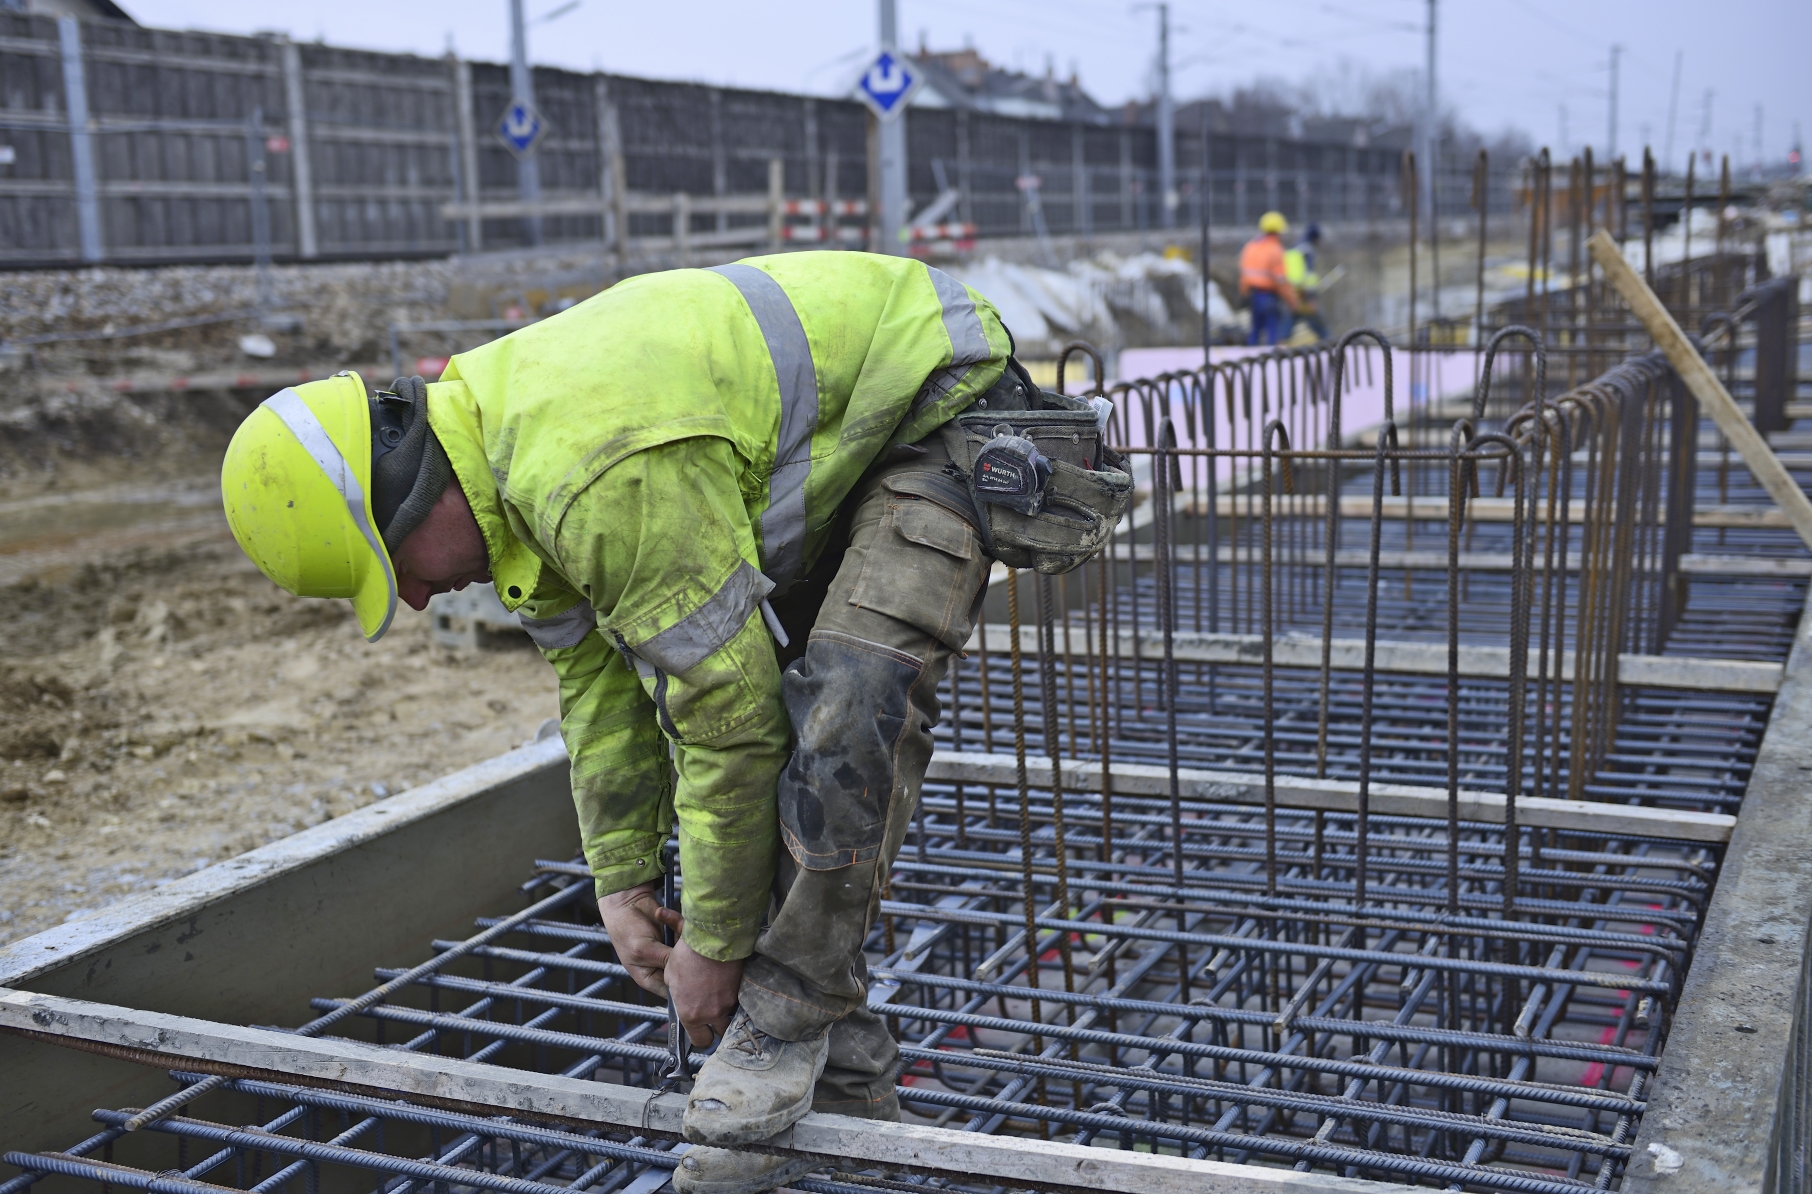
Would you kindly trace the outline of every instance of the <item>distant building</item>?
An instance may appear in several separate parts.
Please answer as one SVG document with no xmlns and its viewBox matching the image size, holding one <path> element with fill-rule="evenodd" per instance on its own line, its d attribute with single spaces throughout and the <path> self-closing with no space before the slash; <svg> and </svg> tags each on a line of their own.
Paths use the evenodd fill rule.
<svg viewBox="0 0 1812 1194">
<path fill-rule="evenodd" d="M 916 106 L 966 109 L 1006 116 L 1105 125 L 1117 123 L 1117 114 L 1103 107 L 1083 90 L 1075 73 L 1063 81 L 1050 67 L 1042 77 L 1011 71 L 992 64 L 973 48 L 932 53 L 923 45 L 911 58 L 924 74 L 925 84 L 912 100 Z"/>
<path fill-rule="evenodd" d="M 138 24 L 125 10 L 111 0 L 0 0 L 0 11 L 6 11 L 54 17 L 71 16 L 87 20 L 109 20 Z"/>
</svg>

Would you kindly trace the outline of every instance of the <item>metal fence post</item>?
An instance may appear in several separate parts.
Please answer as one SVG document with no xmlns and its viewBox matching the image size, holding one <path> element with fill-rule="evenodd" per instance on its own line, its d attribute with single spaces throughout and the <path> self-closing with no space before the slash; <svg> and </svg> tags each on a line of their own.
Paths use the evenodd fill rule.
<svg viewBox="0 0 1812 1194">
<path fill-rule="evenodd" d="M 258 305 L 261 313 L 268 312 L 273 303 L 273 291 L 270 273 L 271 257 L 271 235 L 267 192 L 267 163 L 261 107 L 256 107 L 248 117 L 245 129 L 248 181 L 250 192 L 248 202 L 253 245 L 253 258 L 257 279 Z"/>
<path fill-rule="evenodd" d="M 298 45 L 284 37 L 280 43 L 286 106 L 297 253 L 300 258 L 310 259 L 318 256 L 316 215 L 313 203 L 312 170 L 309 154 L 309 141 L 305 83 Z"/>
<path fill-rule="evenodd" d="M 712 168 L 712 195 L 720 199 L 729 193 L 727 154 L 723 131 L 722 108 L 722 91 L 716 88 L 708 88 L 707 93 L 708 99 L 710 148 Z M 721 206 L 717 209 L 714 224 L 715 231 L 723 232 L 728 229 L 728 214 Z"/>
<path fill-rule="evenodd" d="M 82 260 L 99 263 L 104 257 L 102 230 L 89 110 L 86 92 L 80 28 L 77 17 L 65 16 L 58 18 L 58 26 L 68 128 L 71 146 L 73 182 Z"/>
<path fill-rule="evenodd" d="M 466 251 L 475 253 L 483 249 L 482 220 L 479 211 L 481 190 L 478 172 L 478 159 L 473 110 L 473 88 L 470 62 L 455 59 L 454 74 L 456 125 L 461 166 L 460 172 L 466 206 Z"/>
<path fill-rule="evenodd" d="M 1130 132 L 1123 129 L 1119 137 L 1120 163 L 1120 187 L 1121 231 L 1128 231 L 1134 228 L 1133 170 L 1131 136 Z"/>
<path fill-rule="evenodd" d="M 778 252 L 784 248 L 783 237 L 784 222 L 785 174 L 784 160 L 778 156 L 768 159 L 768 204 L 769 238 L 771 251 Z"/>
</svg>

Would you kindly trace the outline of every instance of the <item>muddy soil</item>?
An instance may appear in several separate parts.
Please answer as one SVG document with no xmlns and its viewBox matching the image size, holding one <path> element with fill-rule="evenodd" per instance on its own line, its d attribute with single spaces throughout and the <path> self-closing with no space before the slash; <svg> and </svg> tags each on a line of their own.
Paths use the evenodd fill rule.
<svg viewBox="0 0 1812 1194">
<path fill-rule="evenodd" d="M 290 598 L 257 573 L 229 537 L 212 483 L 217 462 L 174 487 L 163 468 L 131 469 L 135 477 L 110 486 L 44 491 L 0 501 L 0 942 L 16 939 L 520 745 L 558 710 L 554 674 L 525 639 L 484 650 L 450 650 L 433 644 L 427 617 L 403 609 L 393 630 L 376 646 L 364 643 L 346 603 Z"/>
</svg>

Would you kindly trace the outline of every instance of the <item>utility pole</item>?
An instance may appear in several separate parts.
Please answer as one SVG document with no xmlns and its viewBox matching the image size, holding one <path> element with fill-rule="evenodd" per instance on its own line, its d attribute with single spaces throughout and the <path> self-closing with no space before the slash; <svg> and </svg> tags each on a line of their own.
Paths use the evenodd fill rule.
<svg viewBox="0 0 1812 1194">
<path fill-rule="evenodd" d="M 1617 155 L 1618 117 L 1619 61 L 1623 48 L 1620 44 L 1612 44 L 1610 59 L 1609 111 L 1607 149 L 1607 166 L 1615 162 Z"/>
<path fill-rule="evenodd" d="M 1158 166 L 1163 228 L 1174 228 L 1180 200 L 1176 182 L 1174 116 L 1170 71 L 1169 28 L 1169 2 L 1161 2 L 1156 5 L 1159 17 L 1159 44 L 1157 62 L 1158 88 L 1156 111 Z"/>
<path fill-rule="evenodd" d="M 1570 156 L 1570 138 L 1568 124 L 1568 108 L 1564 102 L 1558 105 L 1558 147 L 1560 154 L 1564 157 Z"/>
<path fill-rule="evenodd" d="M 1424 207 L 1430 214 L 1431 236 L 1436 227 L 1435 194 L 1437 168 L 1438 116 L 1437 64 L 1437 0 L 1427 0 L 1425 63 L 1425 95 L 1423 161 L 1423 177 Z"/>
<path fill-rule="evenodd" d="M 903 108 L 888 119 L 877 119 L 878 179 L 880 193 L 878 231 L 881 242 L 876 248 L 879 252 L 898 255 L 905 251 L 900 237 L 908 219 L 906 113 Z M 879 0 L 879 38 L 882 50 L 898 58 L 896 0 Z"/>
<path fill-rule="evenodd" d="M 510 73 L 512 100 L 531 110 L 535 110 L 532 77 L 527 58 L 526 33 L 523 0 L 511 0 L 511 68 Z M 519 198 L 526 204 L 538 203 L 540 197 L 540 183 L 537 157 L 532 149 L 518 156 L 518 180 Z M 540 245 L 542 241 L 542 219 L 538 216 L 527 216 L 523 221 L 525 239 L 531 245 Z"/>
<path fill-rule="evenodd" d="M 1675 130 L 1680 88 L 1683 57 L 1683 50 L 1677 50 L 1673 73 L 1667 129 L 1662 162 L 1663 171 L 1675 168 L 1673 158 Z"/>
<path fill-rule="evenodd" d="M 1707 89 L 1703 94 L 1701 121 L 1698 137 L 1698 152 L 1703 152 L 1707 170 L 1709 170 L 1711 159 L 1710 155 L 1711 143 L 1714 89 Z"/>
<path fill-rule="evenodd" d="M 1754 110 L 1754 156 L 1756 176 L 1760 177 L 1764 169 L 1765 158 L 1763 148 L 1763 120 L 1764 112 L 1763 105 L 1757 103 Z"/>
</svg>

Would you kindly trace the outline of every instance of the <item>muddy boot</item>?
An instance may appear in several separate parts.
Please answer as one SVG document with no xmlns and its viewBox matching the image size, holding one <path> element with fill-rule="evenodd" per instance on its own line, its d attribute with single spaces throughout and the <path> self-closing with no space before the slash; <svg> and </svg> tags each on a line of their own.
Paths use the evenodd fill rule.
<svg viewBox="0 0 1812 1194">
<path fill-rule="evenodd" d="M 819 1163 L 805 1158 L 779 1156 L 694 1145 L 688 1150 L 670 1179 L 677 1194 L 762 1194 L 819 1168 Z"/>
<path fill-rule="evenodd" d="M 766 1139 L 797 1121 L 811 1109 L 815 1085 L 824 1070 L 828 1054 L 828 1037 L 798 1042 L 784 1041 L 757 1030 L 747 1013 L 739 1010 L 722 1042 L 699 1070 L 682 1123 L 684 1138 L 696 1144 L 731 1146 Z"/>
</svg>

